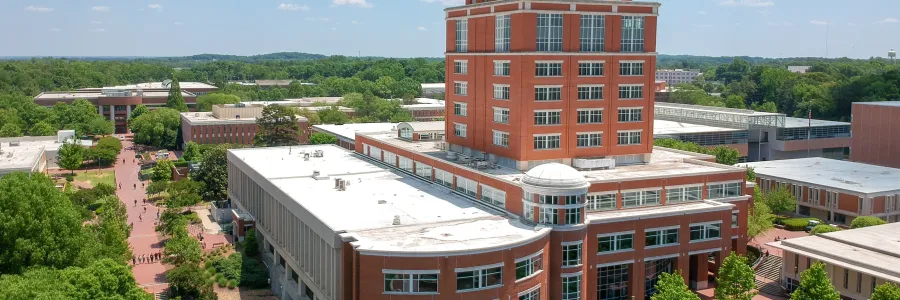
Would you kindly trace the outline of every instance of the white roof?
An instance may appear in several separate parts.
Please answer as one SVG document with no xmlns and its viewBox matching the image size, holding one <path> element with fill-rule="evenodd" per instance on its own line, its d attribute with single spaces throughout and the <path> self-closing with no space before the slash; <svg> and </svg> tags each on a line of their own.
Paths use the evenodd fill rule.
<svg viewBox="0 0 900 300">
<path fill-rule="evenodd" d="M 804 118 L 785 117 L 785 128 L 806 128 L 810 126 L 814 127 L 831 126 L 851 126 L 851 124 L 847 122 L 843 122 L 835 121 L 812 119 L 812 120 Z"/>
<path fill-rule="evenodd" d="M 817 157 L 813 158 L 807 158 L 745 163 L 739 165 L 753 167 L 756 174 L 763 177 L 789 180 L 804 185 L 814 185 L 824 188 L 837 189 L 859 196 L 865 195 L 872 196 L 894 194 L 900 193 L 900 169 L 891 168 L 861 163 Z"/>
<path fill-rule="evenodd" d="M 584 188 L 590 185 L 585 178 L 583 174 L 570 166 L 559 163 L 549 163 L 539 165 L 526 172 L 522 180 L 525 184 L 543 187 L 578 188 Z"/>
<path fill-rule="evenodd" d="M 445 131 L 445 121 L 431 121 L 429 122 L 406 122 L 398 124 L 398 126 L 403 125 L 409 126 L 412 130 L 417 132 L 430 131 Z"/>
<path fill-rule="evenodd" d="M 247 118 L 235 119 L 220 119 L 215 117 L 212 112 L 185 112 L 181 113 L 182 119 L 187 121 L 188 125 L 203 124 L 236 124 L 255 123 L 256 119 L 252 117 Z M 305 119 L 306 117 L 298 116 L 296 117 Z"/>
<path fill-rule="evenodd" d="M 45 147 L 38 143 L 23 143 L 18 146 L 10 146 L 10 142 L 0 143 L 0 159 L 0 174 L 4 174 L 17 171 L 32 171 L 39 161 L 45 151 Z"/>
<path fill-rule="evenodd" d="M 422 89 L 445 89 L 445 83 L 422 83 L 421 85 Z"/>
<path fill-rule="evenodd" d="M 101 89 L 118 89 L 135 90 L 139 88 L 142 89 L 167 89 L 171 88 L 163 82 L 150 82 L 146 83 L 143 83 L 127 85 L 104 87 Z M 179 82 L 179 87 L 182 89 L 217 89 L 217 87 L 209 84 L 198 82 Z"/>
<path fill-rule="evenodd" d="M 329 133 L 345 140 L 355 140 L 356 133 L 379 133 L 394 132 L 398 123 L 351 123 L 349 124 L 343 124 L 339 125 L 335 124 L 326 124 L 314 125 L 313 129 L 320 131 Z"/>
<path fill-rule="evenodd" d="M 877 102 L 855 102 L 852 104 L 857 105 L 870 105 L 883 106 L 900 107 L 900 101 L 881 101 Z"/>
<path fill-rule="evenodd" d="M 746 131 L 747 130 L 711 126 L 681 122 L 656 119 L 654 121 L 654 135 L 688 134 L 705 133 L 728 132 Z"/>
</svg>

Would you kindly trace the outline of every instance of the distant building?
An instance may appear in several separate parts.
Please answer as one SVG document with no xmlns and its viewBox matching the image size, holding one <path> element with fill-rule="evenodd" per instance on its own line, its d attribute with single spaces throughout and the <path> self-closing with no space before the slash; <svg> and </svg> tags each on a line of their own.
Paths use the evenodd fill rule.
<svg viewBox="0 0 900 300">
<path fill-rule="evenodd" d="M 422 93 L 421 96 L 424 97 L 434 97 L 440 95 L 445 94 L 445 83 L 422 83 L 421 86 Z"/>
<path fill-rule="evenodd" d="M 256 119 L 261 117 L 264 105 L 258 104 L 253 105 L 235 104 L 228 105 L 214 105 L 211 112 L 187 112 L 181 114 L 181 130 L 184 143 L 193 142 L 200 144 L 241 144 L 248 145 L 252 144 L 258 130 Z M 300 128 L 304 133 L 298 135 L 298 143 L 303 144 L 308 144 L 309 122 L 305 117 L 297 116 L 297 121 Z"/>
<path fill-rule="evenodd" d="M 773 242 L 767 245 L 783 250 L 783 263 L 781 271 L 781 283 L 787 292 L 794 292 L 799 286 L 801 273 L 817 262 L 823 262 L 830 281 L 839 293 L 841 299 L 858 300 L 870 299 L 876 286 L 886 283 L 900 284 L 900 242 L 897 237 L 900 230 L 900 223 L 889 224 L 828 233 Z"/>
<path fill-rule="evenodd" d="M 788 71 L 795 73 L 805 73 L 812 67 L 810 66 L 789 66 L 787 67 Z"/>
<path fill-rule="evenodd" d="M 891 167 L 900 168 L 900 101 L 886 101 L 884 102 L 857 102 L 852 104 L 852 127 L 853 133 L 850 151 L 850 160 L 854 161 Z"/>
<path fill-rule="evenodd" d="M 92 140 L 76 140 L 74 130 L 61 130 L 54 136 L 33 136 L 0 138 L 0 176 L 16 171 L 35 172 L 45 173 L 49 169 L 58 168 L 56 157 L 59 148 L 66 142 L 79 144 L 88 148 L 93 145 Z"/>
<path fill-rule="evenodd" d="M 693 83 L 695 79 L 703 74 L 697 69 L 661 69 L 656 71 L 656 81 L 665 81 L 668 85 L 673 86 L 686 83 Z"/>
<path fill-rule="evenodd" d="M 797 214 L 819 218 L 828 222 L 848 226 L 854 218 L 861 216 L 876 216 L 888 222 L 900 222 L 900 169 L 890 168 L 860 163 L 822 158 L 803 158 L 796 159 L 740 164 L 754 168 L 759 188 L 763 191 L 768 191 L 781 186 L 788 187 L 797 201 Z"/>
<path fill-rule="evenodd" d="M 293 81 L 294 83 L 294 80 L 256 80 L 255 83 L 258 86 L 262 89 L 267 89 L 276 87 L 283 88 L 288 88 Z"/>
<path fill-rule="evenodd" d="M 97 107 L 99 114 L 114 122 L 115 128 L 115 133 L 124 133 L 128 132 L 127 122 L 132 110 L 138 105 L 142 104 L 151 109 L 165 107 L 167 98 L 169 94 L 169 81 L 164 82 L 157 82 L 98 88 L 86 88 L 75 91 L 45 92 L 34 97 L 35 104 L 51 107 L 60 102 L 70 104 L 78 99 L 84 99 L 89 101 Z M 217 90 L 217 87 L 208 84 L 195 82 L 181 82 L 182 96 L 189 108 L 195 107 L 197 97 Z"/>
<path fill-rule="evenodd" d="M 415 98 L 416 104 L 401 105 L 401 107 L 409 111 L 416 121 L 433 121 L 444 117 L 445 107 L 445 102 L 442 100 L 427 98 Z M 242 103 L 248 105 L 255 104 L 288 106 L 305 108 L 311 111 L 315 111 L 328 108 L 328 107 L 339 104 L 343 97 L 307 97 L 303 98 L 298 98 L 286 99 L 279 101 L 247 101 Z M 340 110 L 346 113 L 351 117 L 355 117 L 355 109 L 344 107 L 339 107 Z"/>
<path fill-rule="evenodd" d="M 355 139 L 356 133 L 387 133 L 396 132 L 398 123 L 351 123 L 349 124 L 327 124 L 313 125 L 311 128 L 311 133 L 321 133 L 331 135 L 337 138 L 338 142 L 337 146 L 350 150 L 355 150 Z"/>
</svg>

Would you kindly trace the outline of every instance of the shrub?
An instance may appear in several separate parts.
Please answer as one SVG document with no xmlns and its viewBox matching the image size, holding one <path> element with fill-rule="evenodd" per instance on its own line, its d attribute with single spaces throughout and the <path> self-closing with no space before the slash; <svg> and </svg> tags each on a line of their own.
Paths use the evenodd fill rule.
<svg viewBox="0 0 900 300">
<path fill-rule="evenodd" d="M 780 220 L 781 224 L 784 224 L 785 230 L 792 231 L 805 231 L 809 220 L 817 220 L 821 222 L 821 220 L 814 218 L 790 218 L 786 219 Z"/>
<path fill-rule="evenodd" d="M 214 266 L 212 261 L 210 260 L 208 260 L 204 262 L 204 267 L 208 270 L 214 270 Z"/>
<path fill-rule="evenodd" d="M 74 181 L 75 176 L 72 174 L 65 174 L 65 179 L 67 182 L 71 182 Z"/>
<path fill-rule="evenodd" d="M 236 280 L 229 280 L 227 284 L 228 289 L 233 289 L 238 285 Z"/>
<path fill-rule="evenodd" d="M 858 217 L 854 219 L 851 223 L 851 229 L 861 228 L 865 227 L 881 225 L 886 224 L 886 222 L 878 217 L 868 216 L 861 216 L 863 217 Z"/>
<path fill-rule="evenodd" d="M 818 225 L 811 229 L 810 234 L 810 235 L 814 235 L 832 232 L 839 231 L 840 229 L 829 225 L 821 224 L 823 225 Z"/>
<path fill-rule="evenodd" d="M 217 281 L 221 281 L 219 282 L 226 280 L 225 276 L 223 274 L 219 273 L 217 273 L 216 276 Z"/>
<path fill-rule="evenodd" d="M 218 280 L 218 286 L 221 287 L 226 287 L 228 282 L 228 281 L 223 278 L 219 279 Z"/>
<path fill-rule="evenodd" d="M 102 200 L 97 200 L 87 206 L 87 209 L 91 211 L 98 211 L 98 209 L 106 202 Z"/>
</svg>

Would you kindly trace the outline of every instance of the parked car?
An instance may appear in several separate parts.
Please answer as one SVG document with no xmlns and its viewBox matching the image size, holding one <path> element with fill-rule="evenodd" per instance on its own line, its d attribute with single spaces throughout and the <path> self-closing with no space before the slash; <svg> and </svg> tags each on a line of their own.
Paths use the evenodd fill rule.
<svg viewBox="0 0 900 300">
<path fill-rule="evenodd" d="M 806 232 L 810 232 L 812 229 L 818 225 L 820 225 L 820 221 L 814 220 L 809 220 L 807 226 L 805 230 Z"/>
</svg>

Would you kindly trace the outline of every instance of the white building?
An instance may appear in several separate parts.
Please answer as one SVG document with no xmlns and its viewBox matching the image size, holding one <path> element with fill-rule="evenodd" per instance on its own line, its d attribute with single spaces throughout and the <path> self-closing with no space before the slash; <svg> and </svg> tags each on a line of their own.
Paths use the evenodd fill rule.
<svg viewBox="0 0 900 300">
<path fill-rule="evenodd" d="M 666 81 L 667 85 L 673 86 L 685 83 L 690 83 L 694 82 L 696 78 L 703 74 L 700 70 L 694 69 L 662 69 L 656 71 L 656 80 L 661 81 Z"/>
</svg>

